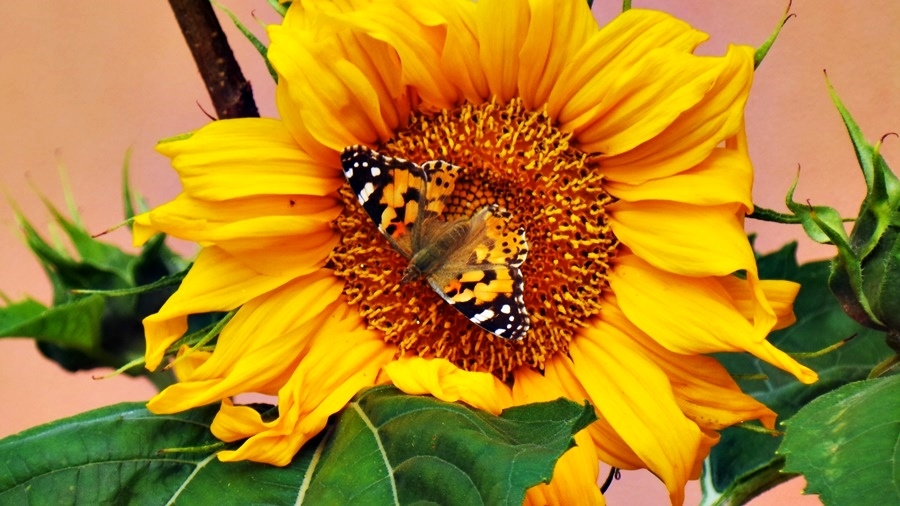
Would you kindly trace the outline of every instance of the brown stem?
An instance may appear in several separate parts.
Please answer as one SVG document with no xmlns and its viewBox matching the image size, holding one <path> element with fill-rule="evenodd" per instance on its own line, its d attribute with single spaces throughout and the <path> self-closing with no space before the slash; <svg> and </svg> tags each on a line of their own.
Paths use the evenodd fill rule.
<svg viewBox="0 0 900 506">
<path fill-rule="evenodd" d="M 258 117 L 259 115 L 252 93 L 251 85 L 244 77 L 212 8 L 210 0 L 169 0 L 170 4 L 209 93 L 219 119 L 247 117 Z"/>
</svg>

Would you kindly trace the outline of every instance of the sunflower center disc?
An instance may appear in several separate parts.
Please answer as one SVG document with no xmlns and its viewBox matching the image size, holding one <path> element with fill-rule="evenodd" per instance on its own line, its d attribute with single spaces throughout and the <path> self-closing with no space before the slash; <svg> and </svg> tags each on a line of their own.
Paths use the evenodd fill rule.
<svg viewBox="0 0 900 506">
<path fill-rule="evenodd" d="M 501 339 L 479 328 L 442 299 L 423 281 L 400 285 L 407 262 L 400 253 L 394 251 L 345 185 L 341 192 L 346 209 L 334 223 L 343 238 L 330 257 L 329 266 L 345 281 L 344 292 L 351 305 L 357 305 L 370 326 L 383 332 L 387 342 L 396 343 L 402 352 L 444 358 L 467 370 L 489 372 L 504 380 L 521 364 L 543 369 L 545 360 L 557 352 L 567 353 L 569 341 L 588 318 L 601 312 L 601 295 L 606 286 L 606 273 L 618 244 L 608 225 L 605 206 L 613 200 L 604 190 L 598 161 L 569 145 L 571 135 L 558 131 L 543 111 L 527 111 L 517 98 L 504 106 L 491 102 L 413 116 L 408 126 L 375 150 L 387 155 L 407 159 L 417 163 L 438 159 L 463 167 L 452 195 L 446 201 L 444 215 L 449 219 L 467 217 L 486 205 L 497 204 L 512 212 L 511 228 L 524 227 L 530 249 L 522 270 L 525 281 L 525 302 L 532 324 L 522 343 Z"/>
</svg>

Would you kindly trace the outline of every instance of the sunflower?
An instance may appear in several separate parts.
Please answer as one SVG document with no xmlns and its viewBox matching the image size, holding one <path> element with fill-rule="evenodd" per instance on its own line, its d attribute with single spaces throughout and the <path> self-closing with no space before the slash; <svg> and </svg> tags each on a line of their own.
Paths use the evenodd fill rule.
<svg viewBox="0 0 900 506">
<path fill-rule="evenodd" d="M 529 490 L 530 503 L 555 503 L 575 495 L 603 502 L 597 487 L 598 460 L 622 469 L 648 468 L 662 480 L 676 504 L 724 426 L 755 419 L 772 428 L 776 413 L 744 394 L 720 364 L 705 353 L 748 352 L 810 384 L 817 376 L 766 341 L 767 333 L 793 322 L 792 303 L 799 286 L 785 281 L 760 280 L 742 220 L 751 209 L 751 174 L 742 115 L 753 74 L 753 49 L 734 45 L 720 58 L 691 54 L 708 36 L 661 12 L 632 9 L 599 28 L 584 0 L 521 2 L 445 0 L 312 2 L 293 2 L 281 25 L 269 26 L 269 59 L 279 75 L 276 97 L 280 118 L 215 121 L 193 133 L 158 145 L 180 175 L 184 190 L 174 200 L 136 218 L 134 230 L 137 244 L 160 231 L 203 246 L 182 286 L 158 313 L 145 319 L 147 367 L 157 369 L 170 346 L 186 331 L 188 315 L 237 310 L 220 335 L 214 352 L 178 362 L 179 380 L 148 403 L 152 412 L 171 413 L 222 400 L 212 431 L 223 441 L 247 440 L 236 450 L 220 452 L 222 461 L 250 460 L 283 466 L 360 389 L 388 381 L 408 394 L 428 394 L 495 413 L 514 405 L 564 397 L 591 401 L 600 419 L 575 437 L 578 445 L 558 462 L 552 483 Z M 503 340 L 474 325 L 423 282 L 400 284 L 407 261 L 391 248 L 353 195 L 341 171 L 340 152 L 354 143 L 418 163 L 439 159 L 463 168 L 444 214 L 464 218 L 483 205 L 498 204 L 509 211 L 512 226 L 525 229 L 531 249 L 522 269 L 531 326 L 522 342 Z M 271 421 L 229 399 L 246 391 L 278 396 L 278 417 Z"/>
</svg>

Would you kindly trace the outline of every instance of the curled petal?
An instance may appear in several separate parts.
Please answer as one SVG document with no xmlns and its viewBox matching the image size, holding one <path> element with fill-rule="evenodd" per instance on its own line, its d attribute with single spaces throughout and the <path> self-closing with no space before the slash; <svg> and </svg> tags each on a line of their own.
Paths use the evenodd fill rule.
<svg viewBox="0 0 900 506">
<path fill-rule="evenodd" d="M 708 36 L 692 29 L 689 25 L 666 14 L 652 10 L 631 9 L 618 16 L 605 26 L 592 33 L 587 41 L 566 63 L 555 83 L 547 101 L 550 117 L 556 119 L 564 131 L 579 131 L 602 116 L 610 109 L 614 101 L 607 100 L 607 96 L 615 95 L 617 90 L 624 90 L 628 82 L 620 77 L 631 73 L 638 68 L 652 69 L 642 62 L 647 55 L 658 49 L 665 49 L 671 54 L 687 54 Z"/>
<path fill-rule="evenodd" d="M 178 360 L 172 363 L 172 369 L 179 382 L 184 381 L 192 376 L 196 370 L 200 367 L 211 357 L 212 353 L 205 351 L 197 350 L 193 352 L 189 352 L 190 347 L 186 345 L 182 345 L 179 349 L 176 356 Z"/>
<path fill-rule="evenodd" d="M 747 320 L 735 306 L 731 297 L 716 278 L 689 278 L 661 271 L 633 255 L 620 255 L 609 279 L 611 287 L 624 314 L 640 329 L 670 351 L 682 354 L 700 354 L 721 351 L 745 351 L 794 375 L 804 383 L 814 382 L 817 378 L 814 372 L 798 363 L 765 340 L 766 336 L 776 322 L 775 316 L 757 287 L 759 280 L 751 277 L 755 272 L 748 272 L 748 285 L 757 299 L 752 322 Z M 768 318 L 759 317 L 761 312 L 771 312 Z M 658 311 L 663 306 L 667 311 Z"/>
<path fill-rule="evenodd" d="M 440 62 L 442 72 L 454 85 L 465 99 L 477 105 L 490 96 L 485 71 L 479 63 L 479 44 L 475 22 L 475 11 L 478 7 L 475 2 L 449 2 L 442 0 L 408 0 L 402 2 L 402 8 L 420 23 L 430 27 L 440 27 L 447 34 L 443 41 Z"/>
<path fill-rule="evenodd" d="M 207 247 L 200 252 L 192 268 L 178 289 L 166 302 L 159 311 L 143 320 L 146 343 L 146 367 L 152 371 L 160 364 L 167 348 L 187 330 L 187 315 L 232 310 L 260 295 L 267 293 L 310 271 L 310 265 L 301 265 L 295 270 L 288 270 L 276 275 L 263 275 L 233 257 L 220 248 Z"/>
<path fill-rule="evenodd" d="M 699 427 L 684 416 L 677 403 L 670 383 L 664 372 L 625 334 L 601 321 L 594 327 L 584 329 L 583 333 L 571 342 L 569 351 L 576 375 L 597 410 L 651 471 L 665 483 L 673 504 L 683 503 L 684 486 L 690 477 L 699 454 L 702 436 Z"/>
<path fill-rule="evenodd" d="M 403 84 L 414 87 L 427 107 L 440 108 L 451 108 L 459 99 L 459 90 L 452 85 L 453 80 L 444 75 L 441 59 L 445 37 L 445 30 L 418 21 L 408 5 L 406 9 L 384 3 L 371 3 L 362 8 L 341 14 L 338 19 L 360 33 L 364 33 L 371 38 L 385 43 L 396 52 L 400 61 L 399 75 Z M 423 12 L 419 10 L 417 14 L 422 17 Z"/>
<path fill-rule="evenodd" d="M 219 336 L 216 348 L 209 359 L 185 376 L 179 375 L 180 382 L 167 388 L 148 403 L 148 409 L 156 413 L 174 413 L 213 402 L 245 392 L 257 392 L 271 395 L 276 393 L 285 383 L 298 362 L 306 353 L 310 339 L 316 336 L 327 320 L 333 317 L 335 304 L 345 304 L 338 300 L 343 285 L 326 270 L 298 278 L 284 286 L 256 298 L 243 306 Z"/>
<path fill-rule="evenodd" d="M 727 147 L 733 148 L 728 139 L 741 135 L 743 128 L 744 108 L 753 78 L 753 47 L 731 46 L 725 56 L 720 58 L 703 57 L 715 62 L 716 75 L 713 84 L 696 104 L 684 111 L 663 131 L 633 149 L 618 152 L 606 151 L 603 159 L 604 173 L 609 180 L 636 183 L 673 175 L 689 169 L 703 162 L 717 146 L 725 141 Z M 593 150 L 606 141 L 602 137 L 595 140 L 586 140 L 583 149 Z"/>
<path fill-rule="evenodd" d="M 310 138 L 336 152 L 348 145 L 358 143 L 372 143 L 389 139 L 397 127 L 405 121 L 409 111 L 409 99 L 396 75 L 400 75 L 401 67 L 387 44 L 371 40 L 361 40 L 350 26 L 340 21 L 349 9 L 344 9 L 337 3 L 312 1 L 289 10 L 283 25 L 270 25 L 268 31 L 271 41 L 268 58 L 280 76 L 278 87 L 278 104 L 288 128 L 299 142 Z"/>
<path fill-rule="evenodd" d="M 405 357 L 386 365 L 384 371 L 394 385 L 407 394 L 418 395 L 428 394 L 446 402 L 463 402 L 478 409 L 496 414 L 513 404 L 509 388 L 493 375 L 488 373 L 464 371 L 444 359 L 431 359 L 419 357 Z"/>
<path fill-rule="evenodd" d="M 793 310 L 793 303 L 800 289 L 800 284 L 791 281 L 779 280 L 760 280 L 759 285 L 776 316 L 778 320 L 772 330 L 778 330 L 789 326 L 796 322 L 796 317 Z M 757 298 L 749 283 L 734 276 L 718 277 L 718 281 L 729 293 L 736 309 L 747 319 L 751 319 L 755 315 Z"/>
<path fill-rule="evenodd" d="M 669 351 L 636 327 L 620 310 L 613 299 L 608 299 L 604 308 L 603 321 L 630 336 L 663 371 L 670 380 L 677 403 L 685 415 L 705 430 L 719 430 L 741 422 L 757 419 L 767 428 L 774 428 L 776 413 L 755 399 L 743 393 L 732 377 L 718 361 L 708 356 L 679 354 Z"/>
<path fill-rule="evenodd" d="M 361 389 L 375 384 L 378 371 L 396 352 L 396 348 L 384 343 L 375 331 L 366 330 L 358 315 L 352 314 L 340 318 L 334 315 L 326 321 L 312 341 L 308 350 L 278 395 L 278 418 L 265 422 L 261 415 L 250 407 L 223 405 L 213 422 L 211 429 L 216 437 L 225 441 L 233 441 L 248 438 L 237 450 L 220 452 L 218 456 L 223 462 L 249 460 L 280 466 L 287 465 L 301 446 L 323 429 L 329 417 L 339 411 Z M 348 320 L 356 328 L 348 331 Z"/>
</svg>

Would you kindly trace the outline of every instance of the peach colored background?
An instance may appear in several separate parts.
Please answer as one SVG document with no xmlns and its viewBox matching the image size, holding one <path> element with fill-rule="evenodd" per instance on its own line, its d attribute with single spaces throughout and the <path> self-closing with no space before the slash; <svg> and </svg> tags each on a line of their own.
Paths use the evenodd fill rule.
<svg viewBox="0 0 900 506">
<path fill-rule="evenodd" d="M 152 204 L 160 204 L 176 194 L 180 185 L 164 159 L 152 151 L 156 140 L 201 126 L 208 121 L 197 105 L 213 110 L 166 1 L 148 2 L 57 2 L 49 6 L 35 2 L 10 2 L 4 10 L 3 31 L 9 42 L 0 46 L 0 117 L 3 131 L 0 137 L 0 185 L 42 231 L 50 222 L 32 186 L 58 204 L 63 202 L 58 166 L 65 165 L 85 223 L 97 232 L 121 220 L 120 169 L 125 149 L 132 148 L 133 182 Z M 900 1 L 876 0 L 863 3 L 834 0 L 797 0 L 793 9 L 799 16 L 791 21 L 758 73 L 746 114 L 752 153 L 758 173 L 755 189 L 755 202 L 779 210 L 798 163 L 803 167 L 796 199 L 834 205 L 844 214 L 853 214 L 865 190 L 843 127 L 829 100 L 821 73 L 824 68 L 870 140 L 900 128 L 900 43 L 895 32 L 900 23 Z M 145 400 L 154 393 L 148 382 L 122 377 L 96 382 L 87 374 L 67 374 L 41 358 L 29 340 L 0 339 L 0 400 L 6 407 L 0 422 L 0 437 L 31 426 L 115 402 Z M 668 1 L 635 1 L 635 7 L 659 8 L 676 15 L 713 35 L 701 52 L 720 55 L 730 41 L 759 46 L 777 23 L 785 6 L 785 0 L 723 0 Z M 11 206 L 0 201 L 0 290 L 15 300 L 28 295 L 47 302 L 51 291 L 40 269 L 20 241 Z M 242 67 L 254 86 L 262 115 L 275 116 L 271 80 L 251 47 L 223 20 Z M 626 473 L 608 496 L 610 504 L 664 504 L 665 489 L 648 473 Z M 805 242 L 798 228 L 750 223 L 748 228 L 761 233 L 758 243 L 763 250 L 773 249 L 790 239 L 801 239 L 800 253 L 804 259 L 828 257 L 830 249 Z M 819 504 L 815 497 L 799 497 L 803 482 L 797 479 L 754 501 L 754 505 Z M 262 36 L 263 32 L 249 17 L 253 11 L 266 22 L 276 21 L 264 0 L 227 0 L 227 4 Z M 882 151 L 892 163 L 900 166 L 900 141 L 891 137 Z M 602 19 L 611 19 L 621 4 L 597 0 L 595 10 Z M 128 235 L 120 230 L 109 238 L 122 246 L 128 244 Z M 699 502 L 698 487 L 693 483 L 686 504 Z M 183 253 L 193 252 L 191 245 L 177 245 Z"/>
</svg>

